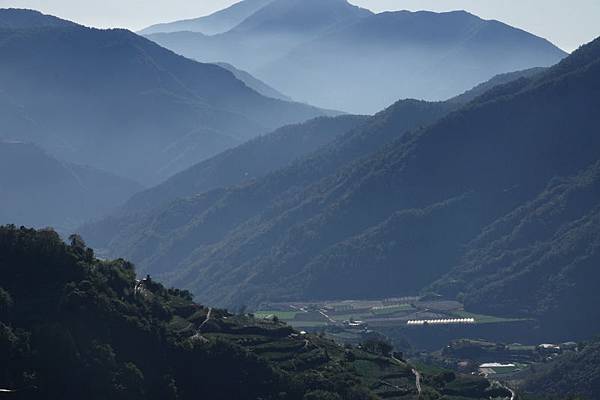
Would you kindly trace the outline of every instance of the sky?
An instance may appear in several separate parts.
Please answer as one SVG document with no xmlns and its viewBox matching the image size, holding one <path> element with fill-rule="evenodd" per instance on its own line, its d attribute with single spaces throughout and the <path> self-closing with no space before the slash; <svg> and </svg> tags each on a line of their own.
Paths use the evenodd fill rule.
<svg viewBox="0 0 600 400">
<path fill-rule="evenodd" d="M 444 11 L 463 9 L 486 19 L 496 19 L 548 39 L 564 50 L 571 51 L 595 38 L 600 36 L 600 0 L 350 0 L 350 2 L 377 12 L 395 10 L 421 10 Z M 86 25 L 103 28 L 114 27 L 128 28 L 135 31 L 155 23 L 191 18 L 205 15 L 235 3 L 238 0 L 0 0 L 0 7 L 32 8 Z"/>
</svg>

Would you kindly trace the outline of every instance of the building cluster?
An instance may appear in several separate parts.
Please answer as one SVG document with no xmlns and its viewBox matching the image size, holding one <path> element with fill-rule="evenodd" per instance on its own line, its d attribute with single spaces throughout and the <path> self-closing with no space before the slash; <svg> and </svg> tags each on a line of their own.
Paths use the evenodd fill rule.
<svg viewBox="0 0 600 400">
<path fill-rule="evenodd" d="M 349 320 L 343 321 L 343 325 L 348 328 L 355 329 L 365 329 L 367 328 L 367 324 L 363 321 L 351 319 Z"/>
</svg>

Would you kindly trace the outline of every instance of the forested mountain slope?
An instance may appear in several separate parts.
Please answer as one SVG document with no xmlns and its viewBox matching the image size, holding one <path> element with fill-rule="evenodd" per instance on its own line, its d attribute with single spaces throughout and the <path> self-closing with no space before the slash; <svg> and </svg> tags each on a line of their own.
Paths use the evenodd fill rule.
<svg viewBox="0 0 600 400">
<path fill-rule="evenodd" d="M 491 224 L 467 247 L 467 253 L 458 266 L 431 288 L 436 291 L 451 296 L 460 296 L 471 310 L 486 313 L 527 317 L 535 317 L 541 321 L 541 329 L 548 325 L 548 334 L 557 337 L 566 337 L 577 330 L 593 333 L 600 331 L 600 312 L 593 305 L 599 300 L 595 287 L 600 275 L 597 266 L 600 259 L 600 163 L 596 163 L 574 176 L 555 179 L 534 199 Z"/>
<path fill-rule="evenodd" d="M 147 211 L 183 197 L 187 197 L 214 189 L 238 185 L 253 181 L 275 170 L 282 168 L 328 144 L 349 131 L 359 127 L 368 119 L 363 116 L 341 116 L 339 117 L 324 117 L 311 120 L 302 124 L 286 126 L 227 151 L 177 174 L 158 186 L 136 194 L 123 207 L 125 211 L 134 212 Z"/>
<path fill-rule="evenodd" d="M 410 130 L 428 125 L 484 92 L 483 88 L 493 88 L 495 83 L 505 83 L 509 80 L 533 76 L 533 71 L 527 70 L 496 77 L 446 102 L 431 103 L 413 100 L 403 100 L 367 121 L 369 125 L 360 127 L 367 117 L 353 116 L 344 116 L 333 118 L 322 118 L 302 124 L 285 127 L 200 163 L 174 176 L 161 184 L 135 195 L 113 216 L 89 224 L 82 228 L 86 236 L 99 247 L 115 249 L 114 239 L 119 236 L 118 242 L 129 243 L 127 236 L 139 234 L 139 227 L 148 223 L 148 219 L 154 218 L 154 212 L 147 213 L 153 209 L 181 198 L 200 194 L 209 190 L 242 184 L 282 168 L 296 159 L 307 158 L 282 173 L 281 177 L 290 177 L 286 184 L 282 178 L 277 181 L 285 187 L 303 187 L 331 173 L 345 164 L 374 152 Z M 275 190 L 272 195 L 278 196 Z"/>
<path fill-rule="evenodd" d="M 195 304 L 188 292 L 164 287 L 150 279 L 136 281 L 133 266 L 124 260 L 102 261 L 77 237 L 71 237 L 71 245 L 66 245 L 53 230 L 38 231 L 0 226 L 0 325 L 0 388 L 3 396 L 19 399 L 170 399 L 195 399 L 199 396 L 218 400 L 243 399 L 336 400 L 413 399 L 417 394 L 412 367 L 404 362 L 389 358 L 384 351 L 371 353 L 355 348 L 345 348 L 315 335 L 303 335 L 278 322 L 261 320 Z M 492 387 L 484 378 L 458 377 L 453 374 L 423 375 L 422 387 L 424 399 L 434 399 L 448 393 L 475 400 L 508 395 L 505 390 Z"/>
<path fill-rule="evenodd" d="M 17 142 L 0 142 L 0 223 L 43 227 L 52 226 L 63 232 L 74 229 L 86 220 L 102 217 L 107 214 L 136 192 L 142 189 L 141 185 L 126 179 L 88 167 L 62 162 L 50 156 L 34 145 Z"/>
<path fill-rule="evenodd" d="M 545 71 L 545 68 L 539 67 L 516 71 L 497 75 L 486 81 L 463 93 L 448 100 L 449 101 L 464 104 L 474 100 L 497 86 L 503 85 L 522 78 L 530 78 L 540 74 Z"/>
<path fill-rule="evenodd" d="M 163 278 L 184 284 L 204 298 L 223 304 L 257 303 L 266 299 L 371 297 L 375 286 L 379 297 L 408 294 L 432 282 L 458 264 L 463 255 L 464 246 L 478 236 L 484 227 L 537 197 L 554 178 L 574 175 L 598 160 L 600 138 L 595 133 L 600 123 L 595 107 L 599 99 L 600 41 L 594 41 L 544 73 L 498 87 L 431 126 L 400 137 L 396 142 L 370 157 L 320 175 L 310 166 L 323 165 L 334 158 L 336 146 L 324 151 L 323 164 L 313 164 L 310 158 L 294 166 L 267 176 L 246 187 L 208 194 L 173 203 L 147 220 L 134 236 L 113 238 L 110 244 L 115 253 L 131 256 L 144 270 L 162 274 Z M 392 108 L 363 127 L 364 138 L 374 138 L 377 127 L 386 132 L 386 121 L 393 120 L 396 110 Z M 573 333 L 586 327 L 579 324 L 573 327 Z"/>
<path fill-rule="evenodd" d="M 16 28 L 0 29 L 0 91 L 2 98 L 21 111 L 32 124 L 29 129 L 3 124 L 0 128 L 0 138 L 21 140 L 36 143 L 58 158 L 81 164 L 87 164 L 146 183 L 155 183 L 203 159 L 286 124 L 299 122 L 324 114 L 319 110 L 305 105 L 281 101 L 259 95 L 233 76 L 230 72 L 218 66 L 198 63 L 184 58 L 128 31 L 91 29 L 70 23 L 56 24 L 56 18 L 25 10 L 0 10 L 0 21 L 13 21 Z M 23 19 L 36 21 L 33 26 L 21 23 Z M 40 21 L 49 21 L 45 26 Z"/>
<path fill-rule="evenodd" d="M 135 244 L 144 245 L 148 236 L 162 235 L 165 227 L 176 230 L 181 228 L 203 210 L 207 202 L 219 202 L 222 197 L 228 201 L 239 198 L 240 212 L 233 213 L 226 229 L 230 229 L 239 223 L 259 214 L 281 199 L 296 193 L 300 193 L 303 189 L 349 163 L 373 153 L 412 129 L 429 124 L 458 107 L 453 103 L 430 103 L 412 100 L 403 100 L 310 154 L 297 160 L 291 165 L 278 171 L 273 164 L 268 163 L 273 170 L 264 178 L 240 187 L 226 188 L 222 183 L 236 185 L 249 181 L 237 173 L 238 168 L 224 167 L 225 163 L 252 158 L 249 168 L 262 169 L 262 160 L 269 153 L 271 146 L 298 140 L 307 135 L 311 137 L 326 128 L 330 131 L 326 136 L 344 126 L 343 121 L 352 121 L 355 117 L 340 117 L 330 120 L 317 120 L 295 127 L 286 127 L 277 132 L 239 147 L 189 169 L 158 186 L 133 197 L 125 206 L 124 212 L 83 227 L 82 232 L 91 244 L 111 254 L 132 257 L 140 250 L 140 257 L 153 256 L 155 249 L 147 253 Z M 213 179 L 229 169 L 234 173 L 231 177 L 222 177 L 226 180 L 217 186 L 221 179 Z M 182 249 L 177 257 L 187 256 L 187 250 Z M 182 199 L 179 194 L 197 196 Z M 148 213 L 136 213 L 137 209 L 151 211 Z M 257 150 L 262 156 L 258 159 L 253 155 Z M 249 195 L 254 199 L 250 202 L 243 198 Z M 285 146 L 290 156 L 295 151 Z M 166 205 L 151 210 L 162 202 Z M 203 193 L 214 185 L 215 190 Z M 219 166 L 219 171 L 215 171 L 211 166 Z M 289 134 L 296 138 L 285 138 Z M 163 271 L 161 267 L 153 272 Z M 160 226 L 154 226 L 160 220 Z M 139 264 L 146 268 L 146 263 Z"/>
<path fill-rule="evenodd" d="M 600 399 L 600 343 L 597 339 L 591 342 L 580 344 L 578 352 L 569 352 L 544 365 L 537 365 L 524 371 L 520 376 L 524 379 L 520 386 L 520 391 L 527 395 L 526 399 L 536 399 L 559 400 L 567 398 L 577 398 L 595 400 Z"/>
</svg>

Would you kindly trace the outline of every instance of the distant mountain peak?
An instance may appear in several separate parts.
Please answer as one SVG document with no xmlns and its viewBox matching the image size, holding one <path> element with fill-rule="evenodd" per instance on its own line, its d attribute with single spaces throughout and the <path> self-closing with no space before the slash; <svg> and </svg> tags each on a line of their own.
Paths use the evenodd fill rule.
<svg viewBox="0 0 600 400">
<path fill-rule="evenodd" d="M 238 33 L 257 30 L 264 31 L 282 30 L 287 32 L 296 30 L 305 33 L 310 30 L 324 30 L 333 26 L 338 23 L 373 15 L 371 11 L 351 4 L 345 0 L 274 0 L 250 16 L 231 31 Z"/>
<path fill-rule="evenodd" d="M 168 23 L 155 24 L 140 31 L 139 34 L 148 35 L 158 33 L 167 33 L 187 31 L 190 32 L 202 33 L 206 35 L 214 35 L 225 32 L 236 26 L 248 17 L 274 0 L 243 0 L 225 9 L 221 10 L 209 15 L 197 18 L 181 20 Z"/>
<path fill-rule="evenodd" d="M 376 14 L 343 0 L 273 0 L 225 33 L 208 37 L 186 32 L 151 35 L 152 40 L 179 53 L 203 62 L 226 62 L 251 74 L 268 85 L 298 101 L 352 113 L 375 113 L 400 99 L 413 98 L 428 100 L 443 100 L 457 95 L 498 74 L 538 67 L 549 67 L 565 57 L 566 53 L 546 40 L 498 21 L 484 19 L 463 10 L 438 13 L 430 11 L 393 11 Z"/>
</svg>

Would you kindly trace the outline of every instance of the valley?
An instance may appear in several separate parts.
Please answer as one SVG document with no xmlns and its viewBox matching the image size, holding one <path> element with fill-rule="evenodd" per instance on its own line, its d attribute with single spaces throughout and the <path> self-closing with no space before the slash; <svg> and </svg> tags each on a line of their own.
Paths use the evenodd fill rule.
<svg viewBox="0 0 600 400">
<path fill-rule="evenodd" d="M 418 7 L 365 0 L 264 0 L 208 1 L 164 4 L 148 0 L 131 15 L 131 4 L 47 2 L 34 11 L 16 0 L 6 0 L 0 8 L 0 400 L 195 400 L 600 400 L 600 212 L 600 31 L 593 17 L 600 9 L 591 3 L 543 2 L 452 2 L 453 6 L 422 0 Z"/>
<path fill-rule="evenodd" d="M 37 392 L 59 394 L 64 391 L 73 397 L 93 391 L 101 396 L 139 396 L 144 393 L 157 393 L 157 398 L 179 396 L 194 398 L 200 391 L 215 399 L 254 399 L 275 394 L 286 399 L 320 399 L 338 395 L 344 398 L 368 399 L 372 398 L 411 399 L 422 394 L 435 399 L 445 393 L 453 393 L 474 400 L 482 400 L 492 396 L 508 397 L 508 391 L 483 378 L 417 372 L 411 364 L 392 355 L 384 342 L 368 341 L 359 346 L 341 345 L 321 335 L 297 331 L 281 322 L 204 306 L 192 302 L 190 292 L 166 288 L 149 277 L 136 281 L 133 266 L 123 260 L 98 260 L 78 237 L 72 237 L 70 245 L 62 242 L 56 232 L 0 227 L 0 273 L 11 278 L 3 280 L 0 290 L 0 340 L 8 360 L 15 363 L 8 369 L 2 364 L 2 386 L 24 398 L 33 398 Z M 72 375 L 83 378 L 72 382 Z"/>
<path fill-rule="evenodd" d="M 473 340 L 485 339 L 492 340 L 508 340 L 530 342 L 543 339 L 543 335 L 537 338 L 531 331 L 538 330 L 539 322 L 532 319 L 478 314 L 465 311 L 463 304 L 454 300 L 445 300 L 432 296 L 416 296 L 403 298 L 390 298 L 379 300 L 352 300 L 309 302 L 269 303 L 263 305 L 252 314 L 257 318 L 282 321 L 297 329 L 309 332 L 320 332 L 341 343 L 358 344 L 371 337 L 382 337 L 401 348 L 410 349 L 411 353 L 421 350 L 434 351 L 446 346 L 451 341 L 469 338 Z"/>
<path fill-rule="evenodd" d="M 429 300 L 425 297 L 390 298 L 379 300 L 346 300 L 314 302 L 269 303 L 261 306 L 259 311 L 254 312 L 255 316 L 259 318 L 271 319 L 275 317 L 299 329 L 320 328 L 342 329 L 343 333 L 350 335 L 354 332 L 357 337 L 356 342 L 360 342 L 360 333 L 373 329 L 388 327 L 403 327 L 407 329 L 417 329 L 421 328 L 434 329 L 439 325 L 496 324 L 524 321 L 523 319 L 497 317 L 466 312 L 463 304 L 452 300 Z"/>
</svg>

